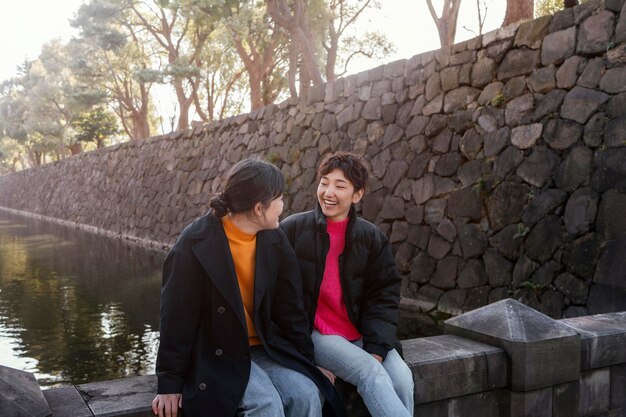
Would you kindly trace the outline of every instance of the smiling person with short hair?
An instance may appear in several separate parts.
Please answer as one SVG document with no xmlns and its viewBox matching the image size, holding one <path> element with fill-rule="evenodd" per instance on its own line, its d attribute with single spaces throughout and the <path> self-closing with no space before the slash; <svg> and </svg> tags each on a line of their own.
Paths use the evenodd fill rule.
<svg viewBox="0 0 626 417">
<path fill-rule="evenodd" d="M 304 306 L 309 316 L 317 365 L 346 381 L 356 386 L 372 417 L 404 417 L 413 415 L 413 385 L 412 373 L 398 352 L 397 328 L 401 278 L 397 270 L 388 239 L 377 226 L 357 216 L 354 205 L 363 199 L 369 172 L 362 157 L 351 153 L 339 152 L 325 157 L 318 168 L 317 209 L 290 216 L 280 224 L 298 256 L 303 282 Z"/>
</svg>

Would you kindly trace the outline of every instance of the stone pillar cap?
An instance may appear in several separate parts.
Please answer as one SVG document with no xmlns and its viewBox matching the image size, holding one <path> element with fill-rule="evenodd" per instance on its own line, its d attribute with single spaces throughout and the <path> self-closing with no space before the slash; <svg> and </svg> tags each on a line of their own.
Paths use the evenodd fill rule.
<svg viewBox="0 0 626 417">
<path fill-rule="evenodd" d="M 513 299 L 508 298 L 444 321 L 447 327 L 461 327 L 487 336 L 512 342 L 530 342 L 569 336 L 578 335 L 573 329 Z"/>
</svg>

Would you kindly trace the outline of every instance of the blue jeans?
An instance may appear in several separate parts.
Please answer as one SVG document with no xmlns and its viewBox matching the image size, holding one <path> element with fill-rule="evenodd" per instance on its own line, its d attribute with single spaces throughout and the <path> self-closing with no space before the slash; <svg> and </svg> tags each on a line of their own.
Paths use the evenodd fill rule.
<svg viewBox="0 0 626 417">
<path fill-rule="evenodd" d="M 377 361 L 372 355 L 362 349 L 362 340 L 351 342 L 340 336 L 332 335 L 323 335 L 314 330 L 312 337 L 315 348 L 315 356 L 316 364 L 331 371 L 338 377 L 354 385 L 361 396 L 370 413 L 374 417 L 404 417 L 413 416 L 414 402 L 414 385 L 411 371 L 395 349 L 390 350 L 382 364 Z"/>
<path fill-rule="evenodd" d="M 322 409 L 321 394 L 314 382 L 305 375 L 280 365 L 268 357 L 262 346 L 250 348 L 252 357 L 250 378 L 237 412 L 237 417 L 322 417 Z"/>
</svg>

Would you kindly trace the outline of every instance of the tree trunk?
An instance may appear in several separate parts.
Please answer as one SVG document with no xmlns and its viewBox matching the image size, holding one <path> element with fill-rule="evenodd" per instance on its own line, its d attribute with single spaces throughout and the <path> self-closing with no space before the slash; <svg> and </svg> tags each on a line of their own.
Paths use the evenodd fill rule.
<svg viewBox="0 0 626 417">
<path fill-rule="evenodd" d="M 306 21 L 306 15 L 307 3 L 302 0 L 295 0 L 292 5 L 288 5 L 285 0 L 266 0 L 268 11 L 274 22 L 288 31 L 292 42 L 296 44 L 300 54 L 303 64 L 306 68 L 309 76 L 308 79 L 316 85 L 320 85 L 324 82 L 319 68 L 318 68 L 313 37 Z"/>
<path fill-rule="evenodd" d="M 533 18 L 534 0 L 507 0 L 507 7 L 505 17 L 502 26 L 507 26 L 514 23 L 524 20 L 528 20 Z"/>
<path fill-rule="evenodd" d="M 69 146 L 69 148 L 71 155 L 76 155 L 82 152 L 82 144 L 79 142 L 75 142 Z"/>
<path fill-rule="evenodd" d="M 453 45 L 455 40 L 456 30 L 461 0 L 444 0 L 442 13 L 439 18 L 433 6 L 432 0 L 427 0 L 427 5 L 432 18 L 437 28 L 441 46 L 443 47 Z"/>
</svg>

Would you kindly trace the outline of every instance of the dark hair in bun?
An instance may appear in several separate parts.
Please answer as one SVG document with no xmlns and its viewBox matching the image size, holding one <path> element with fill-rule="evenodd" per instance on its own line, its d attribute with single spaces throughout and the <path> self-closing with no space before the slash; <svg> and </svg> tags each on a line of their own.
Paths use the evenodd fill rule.
<svg viewBox="0 0 626 417">
<path fill-rule="evenodd" d="M 208 205 L 212 208 L 215 215 L 220 218 L 226 215 L 229 209 L 228 207 L 228 203 L 223 193 L 219 192 L 211 198 Z"/>
<path fill-rule="evenodd" d="M 264 161 L 251 159 L 246 159 L 237 163 L 229 170 L 222 190 L 210 199 L 209 205 L 213 210 L 214 215 L 220 218 L 224 216 L 229 212 L 236 213 L 249 211 L 259 202 L 266 208 L 273 200 L 284 194 L 285 180 L 280 170 L 274 165 Z"/>
</svg>

